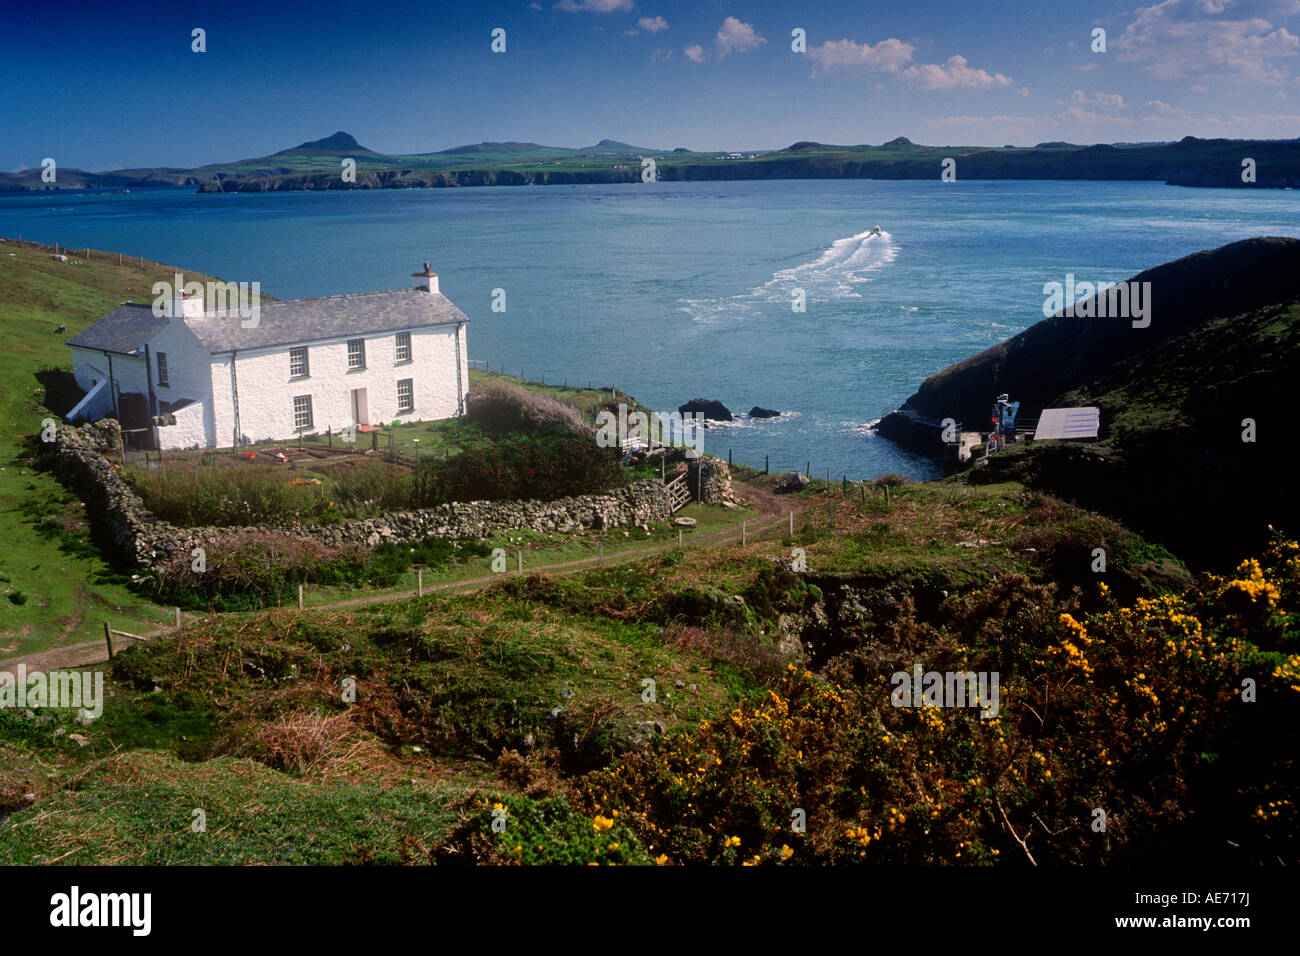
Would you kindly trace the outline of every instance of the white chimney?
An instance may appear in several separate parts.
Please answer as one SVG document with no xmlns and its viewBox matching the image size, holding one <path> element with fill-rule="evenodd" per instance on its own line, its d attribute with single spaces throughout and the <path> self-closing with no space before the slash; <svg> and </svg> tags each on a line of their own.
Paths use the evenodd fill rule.
<svg viewBox="0 0 1300 956">
<path fill-rule="evenodd" d="M 201 295 L 189 296 L 182 290 L 174 301 L 173 306 L 172 317 L 202 317 L 204 313 L 204 303 Z"/>
<path fill-rule="evenodd" d="M 424 265 L 424 271 L 412 274 L 413 278 L 418 279 L 414 287 L 432 294 L 436 294 L 440 293 L 438 275 L 431 271 L 430 264 L 426 262 Z"/>
</svg>

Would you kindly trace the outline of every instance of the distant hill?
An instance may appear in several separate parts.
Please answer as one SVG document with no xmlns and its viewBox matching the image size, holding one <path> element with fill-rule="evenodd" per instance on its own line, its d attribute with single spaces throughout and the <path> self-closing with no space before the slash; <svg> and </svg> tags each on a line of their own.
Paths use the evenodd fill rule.
<svg viewBox="0 0 1300 956">
<path fill-rule="evenodd" d="M 778 151 L 723 151 L 657 150 L 608 139 L 579 149 L 513 141 L 468 144 L 430 153 L 399 155 L 378 153 L 361 145 L 349 132 L 339 132 L 262 157 L 182 169 L 148 168 L 99 173 L 61 167 L 56 184 L 42 183 L 39 169 L 0 174 L 0 192 L 188 185 L 213 192 L 641 182 L 639 166 L 628 159 L 649 154 L 658 157 L 657 175 L 664 182 L 772 179 L 935 179 L 944 160 L 955 159 L 958 180 L 1149 180 L 1175 185 L 1250 188 L 1300 188 L 1300 140 L 1205 140 L 1188 136 L 1175 143 L 1077 146 L 1056 141 L 1029 148 L 1003 147 L 924 146 L 899 136 L 881 145 L 834 145 L 804 139 Z M 356 181 L 341 178 L 341 159 L 356 160 Z M 1255 159 L 1256 180 L 1242 181 L 1242 158 Z"/>
<path fill-rule="evenodd" d="M 314 141 L 305 142 L 296 147 L 278 152 L 271 155 L 278 156 L 305 153 L 329 153 L 350 156 L 360 154 L 375 156 L 381 155 L 360 145 L 352 135 L 342 131 L 338 131 L 330 136 Z"/>
<path fill-rule="evenodd" d="M 609 139 L 603 139 L 593 146 L 581 148 L 577 151 L 583 153 L 616 153 L 639 154 L 657 153 L 663 151 L 633 145 Z"/>
<path fill-rule="evenodd" d="M 1128 281 L 1151 282 L 1151 325 L 1135 329 L 1130 320 L 1056 316 L 926 379 L 905 405 L 928 419 L 953 417 L 971 430 L 985 430 L 994 398 L 1003 391 L 1022 403 L 1021 421 L 1037 419 L 1042 408 L 1096 405 L 1102 410 L 1099 442 L 1036 442 L 993 457 L 971 479 L 988 482 L 1013 478 L 1118 517 L 1205 566 L 1232 563 L 1263 540 L 1270 521 L 1293 534 L 1300 530 L 1300 507 L 1291 491 L 1294 385 L 1300 378 L 1300 240 L 1269 237 L 1238 242 L 1146 270 Z M 934 429 L 912 425 L 905 414 L 895 413 L 878 423 L 880 433 L 913 447 L 932 447 Z M 1243 442 L 1244 419 L 1255 422 L 1256 441 Z"/>
</svg>

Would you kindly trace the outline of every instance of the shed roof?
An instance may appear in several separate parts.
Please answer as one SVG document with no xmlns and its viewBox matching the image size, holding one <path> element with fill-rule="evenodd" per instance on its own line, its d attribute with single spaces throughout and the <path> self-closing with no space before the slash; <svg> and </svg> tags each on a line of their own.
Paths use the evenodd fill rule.
<svg viewBox="0 0 1300 956">
<path fill-rule="evenodd" d="M 167 318 L 154 316 L 151 306 L 127 302 L 120 305 L 93 325 L 65 343 L 71 346 L 129 355 L 133 355 L 151 338 L 167 324 Z"/>
</svg>

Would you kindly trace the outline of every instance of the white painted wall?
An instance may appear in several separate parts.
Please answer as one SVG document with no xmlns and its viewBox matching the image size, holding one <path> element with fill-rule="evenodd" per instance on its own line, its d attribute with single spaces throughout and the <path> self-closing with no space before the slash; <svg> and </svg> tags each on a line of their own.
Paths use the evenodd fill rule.
<svg viewBox="0 0 1300 956">
<path fill-rule="evenodd" d="M 159 429 L 160 440 L 166 448 L 184 448 L 196 443 L 207 448 L 214 443 L 215 434 L 204 411 L 211 402 L 211 358 L 207 350 L 182 319 L 174 318 L 148 342 L 155 394 L 159 402 L 159 413 L 163 412 L 161 402 L 173 402 L 186 398 L 195 400 L 198 405 L 202 431 L 196 439 L 188 431 L 184 437 L 166 434 L 179 428 L 179 416 L 177 426 L 164 426 Z M 159 352 L 166 353 L 169 386 L 161 386 L 157 374 L 157 356 Z M 187 421 L 195 414 L 187 406 Z"/>
<path fill-rule="evenodd" d="M 289 346 L 240 352 L 233 357 L 236 364 L 240 431 L 252 441 L 296 438 L 292 398 L 305 394 L 312 397 L 313 431 L 323 434 L 328 427 L 337 432 L 353 419 L 352 389 L 366 388 L 368 420 L 359 424 L 387 424 L 393 421 L 433 421 L 458 415 L 456 347 L 458 340 L 461 399 L 469 387 L 465 327 L 447 326 L 411 330 L 411 360 L 399 363 L 396 358 L 396 333 L 388 332 L 357 336 L 365 341 L 366 368 L 352 371 L 347 366 L 347 338 L 341 337 L 308 344 L 308 377 L 290 378 Z M 230 355 L 214 356 L 210 367 L 212 426 L 215 444 L 224 447 L 232 441 L 234 414 L 230 383 Z M 414 410 L 398 413 L 397 381 L 413 379 Z"/>
<path fill-rule="evenodd" d="M 109 358 L 102 352 L 73 346 L 74 376 L 79 387 L 88 392 L 96 381 L 109 379 Z M 112 373 L 118 392 L 148 394 L 144 359 L 113 353 L 112 358 Z"/>
<path fill-rule="evenodd" d="M 196 402 L 174 412 L 177 424 L 158 427 L 159 442 L 164 450 L 209 447 L 210 443 L 208 437 L 211 426 L 207 403 Z"/>
</svg>

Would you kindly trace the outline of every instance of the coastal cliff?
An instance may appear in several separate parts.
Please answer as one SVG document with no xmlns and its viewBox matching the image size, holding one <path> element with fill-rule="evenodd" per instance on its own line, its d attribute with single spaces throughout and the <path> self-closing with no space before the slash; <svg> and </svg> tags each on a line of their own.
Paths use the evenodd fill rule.
<svg viewBox="0 0 1300 956">
<path fill-rule="evenodd" d="M 994 397 L 1004 391 L 1022 403 L 1021 420 L 1036 419 L 1043 407 L 1098 406 L 1102 416 L 1098 442 L 1034 442 L 995 456 L 968 477 L 975 482 L 1019 480 L 1121 518 L 1192 559 L 1213 565 L 1262 541 L 1270 521 L 1285 529 L 1300 526 L 1300 510 L 1289 490 L 1294 383 L 1300 380 L 1300 240 L 1270 237 L 1245 240 L 1146 270 L 1129 281 L 1150 282 L 1150 327 L 1136 329 L 1128 318 L 1082 318 L 1056 314 L 1008 340 L 927 378 L 904 406 L 923 418 L 951 417 L 971 428 L 982 427 Z M 878 432 L 912 448 L 934 450 L 934 430 L 918 427 L 900 410 L 877 424 Z"/>
</svg>

